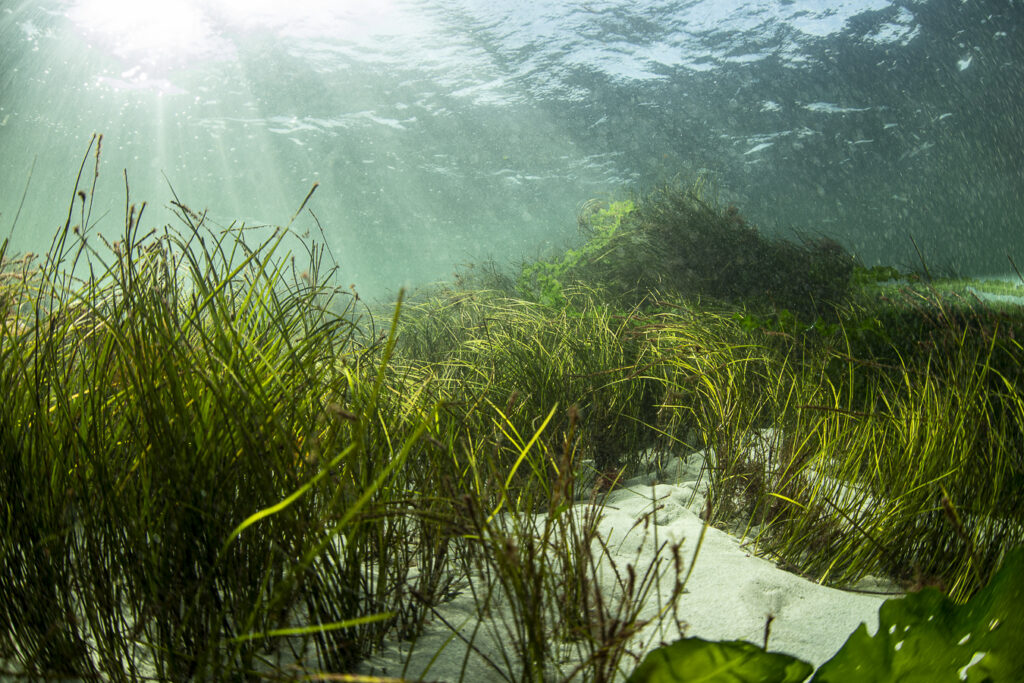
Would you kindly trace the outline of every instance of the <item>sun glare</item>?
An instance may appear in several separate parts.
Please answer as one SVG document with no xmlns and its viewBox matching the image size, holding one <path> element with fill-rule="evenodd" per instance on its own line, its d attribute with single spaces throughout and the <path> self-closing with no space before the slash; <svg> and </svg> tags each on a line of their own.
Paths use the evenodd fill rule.
<svg viewBox="0 0 1024 683">
<path fill-rule="evenodd" d="M 138 64 L 152 64 L 212 57 L 223 53 L 227 44 L 221 39 L 200 3 L 183 0 L 167 0 L 156 2 L 133 0 L 77 0 L 68 11 L 67 15 L 87 36 L 100 42 L 110 51 L 120 57 Z"/>
<path fill-rule="evenodd" d="M 87 37 L 119 57 L 136 65 L 176 64 L 202 59 L 232 58 L 236 52 L 233 40 L 246 31 L 255 28 L 266 28 L 276 32 L 285 29 L 288 36 L 328 35 L 333 39 L 358 39 L 368 34 L 385 33 L 407 27 L 403 16 L 389 0 L 378 0 L 372 3 L 348 2 L 340 0 L 213 0 L 71 0 L 66 15 Z"/>
</svg>

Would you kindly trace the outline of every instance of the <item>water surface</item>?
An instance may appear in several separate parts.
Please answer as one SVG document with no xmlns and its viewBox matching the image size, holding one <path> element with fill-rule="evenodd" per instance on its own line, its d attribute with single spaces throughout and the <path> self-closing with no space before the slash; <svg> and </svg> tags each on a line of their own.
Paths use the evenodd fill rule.
<svg viewBox="0 0 1024 683">
<path fill-rule="evenodd" d="M 91 133 L 105 134 L 94 219 L 100 232 L 116 236 L 123 221 L 126 170 L 134 202 L 148 199 L 151 222 L 169 221 L 170 184 L 184 202 L 218 222 L 287 223 L 314 181 L 321 184 L 311 205 L 346 278 L 370 294 L 450 276 L 456 264 L 492 257 L 507 263 L 562 247 L 575 237 L 575 208 L 582 202 L 702 174 L 764 232 L 828 234 L 869 264 L 917 265 L 912 235 L 931 265 L 982 276 L 1009 272 L 1008 255 L 1024 264 L 1024 131 L 1024 3 L 1009 0 L 679 1 L 588 2 L 488 0 L 342 2 L 329 0 L 185 0 L 151 3 L 105 0 L 3 0 L 0 11 L 0 231 L 8 234 L 31 168 L 33 177 L 13 237 L 15 250 L 43 251 L 65 215 L 75 173 Z M 307 214 L 301 229 L 316 228 Z"/>
</svg>

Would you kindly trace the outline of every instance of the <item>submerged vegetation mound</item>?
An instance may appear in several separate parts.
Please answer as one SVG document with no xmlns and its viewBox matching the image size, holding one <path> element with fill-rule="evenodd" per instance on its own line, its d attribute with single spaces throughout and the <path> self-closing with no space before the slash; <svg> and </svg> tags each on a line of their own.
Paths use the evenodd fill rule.
<svg viewBox="0 0 1024 683">
<path fill-rule="evenodd" d="M 175 198 L 181 228 L 145 231 L 140 210 L 128 209 L 121 239 L 107 245 L 89 222 L 87 196 L 76 185 L 72 211 L 45 258 L 0 256 L 0 647 L 5 674 L 135 680 L 234 679 L 350 672 L 386 639 L 416 639 L 436 606 L 458 591 L 471 591 L 482 614 L 503 600 L 513 611 L 496 636 L 509 645 L 506 661 L 489 663 L 506 680 L 612 680 L 629 672 L 644 605 L 657 598 L 666 616 L 684 591 L 686 569 L 678 547 L 663 545 L 649 567 L 621 567 L 615 596 L 593 592 L 607 548 L 595 530 L 605 493 L 629 475 L 665 476 L 667 461 L 701 452 L 708 491 L 707 521 L 746 536 L 753 548 L 818 581 L 844 586 L 872 572 L 901 580 L 907 588 L 938 584 L 961 602 L 989 583 L 1008 548 L 1024 541 L 1024 405 L 1021 370 L 1024 313 L 1018 304 L 990 304 L 932 283 L 875 279 L 829 239 L 791 242 L 763 237 L 731 208 L 714 208 L 693 188 L 660 190 L 638 200 L 586 206 L 580 219 L 586 243 L 553 259 L 525 264 L 512 274 L 493 267 L 375 314 L 354 296 L 329 289 L 322 247 L 294 256 L 280 253 L 284 229 L 253 245 L 240 227 L 216 231 Z M 652 596 L 666 571 L 668 593 Z"/>
<path fill-rule="evenodd" d="M 834 318 L 834 306 L 843 302 L 849 294 L 855 260 L 840 244 L 828 238 L 792 240 L 768 237 L 746 221 L 734 205 L 721 209 L 704 198 L 703 182 L 690 186 L 667 185 L 633 200 L 604 203 L 593 201 L 584 205 L 579 216 L 579 227 L 587 242 L 554 261 L 539 261 L 525 266 L 518 280 L 518 293 L 546 303 L 559 304 L 561 287 L 573 282 L 601 288 L 603 295 L 623 304 L 634 304 L 657 292 L 664 296 L 700 299 L 713 304 L 741 305 L 762 310 L 785 309 L 806 317 Z"/>
</svg>

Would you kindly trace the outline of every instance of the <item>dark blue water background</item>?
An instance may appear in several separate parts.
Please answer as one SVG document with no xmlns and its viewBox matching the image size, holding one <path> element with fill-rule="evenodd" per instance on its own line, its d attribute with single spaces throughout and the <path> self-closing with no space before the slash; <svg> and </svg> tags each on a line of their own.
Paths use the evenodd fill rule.
<svg viewBox="0 0 1024 683">
<path fill-rule="evenodd" d="M 150 223 L 170 222 L 168 180 L 183 201 L 216 223 L 287 223 L 314 181 L 321 184 L 311 203 L 346 279 L 372 295 L 449 276 L 457 264 L 492 257 L 503 263 L 551 252 L 576 238 L 576 207 L 590 198 L 615 198 L 668 181 L 706 177 L 722 203 L 733 203 L 764 232 L 829 234 L 868 264 L 918 265 L 912 235 L 931 265 L 980 276 L 1011 273 L 1008 255 L 1024 267 L 1024 3 L 1017 0 L 818 0 L 630 2 L 477 0 L 348 2 L 324 0 L 0 1 L 0 233 L 9 233 L 32 165 L 30 188 L 12 237 L 15 250 L 43 251 L 65 216 L 75 173 L 91 133 L 104 133 L 103 160 L 93 216 L 97 231 L 115 237 L 123 223 L 126 169 L 133 201 L 147 200 Z M 303 231 L 313 225 L 308 214 L 297 223 Z"/>
</svg>

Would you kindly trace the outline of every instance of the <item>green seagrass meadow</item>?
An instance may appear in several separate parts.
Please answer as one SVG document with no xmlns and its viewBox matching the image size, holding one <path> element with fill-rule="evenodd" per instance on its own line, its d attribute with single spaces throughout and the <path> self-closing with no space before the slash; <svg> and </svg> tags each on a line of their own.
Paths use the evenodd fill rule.
<svg viewBox="0 0 1024 683">
<path fill-rule="evenodd" d="M 669 619 L 700 540 L 661 548 L 654 566 L 620 567 L 621 589 L 612 597 L 590 589 L 606 551 L 594 528 L 606 492 L 652 462 L 705 450 L 708 524 L 728 529 L 789 570 L 832 586 L 847 587 L 867 575 L 888 577 L 912 591 L 931 585 L 961 604 L 989 585 L 1008 551 L 1024 542 L 1024 307 L 1024 286 L 939 277 L 927 268 L 868 268 L 826 235 L 768 238 L 700 181 L 580 205 L 578 240 L 563 252 L 517 265 L 482 263 L 461 268 L 452 281 L 400 293 L 388 304 L 368 302 L 340 283 L 334 255 L 314 238 L 287 252 L 300 229 L 323 235 L 306 201 L 288 225 L 256 233 L 241 224 L 217 228 L 175 196 L 177 226 L 149 227 L 144 206 L 126 194 L 123 227 L 105 240 L 90 211 L 101 156 L 95 139 L 72 192 L 66 223 L 43 255 L 0 253 L 0 673 L 14 678 L 283 680 L 345 673 L 388 640 L 414 640 L 434 608 L 456 591 L 471 591 L 482 613 L 498 600 L 510 603 L 507 660 L 493 662 L 496 680 L 549 681 L 552 642 L 571 642 L 578 656 L 575 681 L 610 681 L 637 668 L 630 646 L 644 604 L 660 600 Z"/>
</svg>

